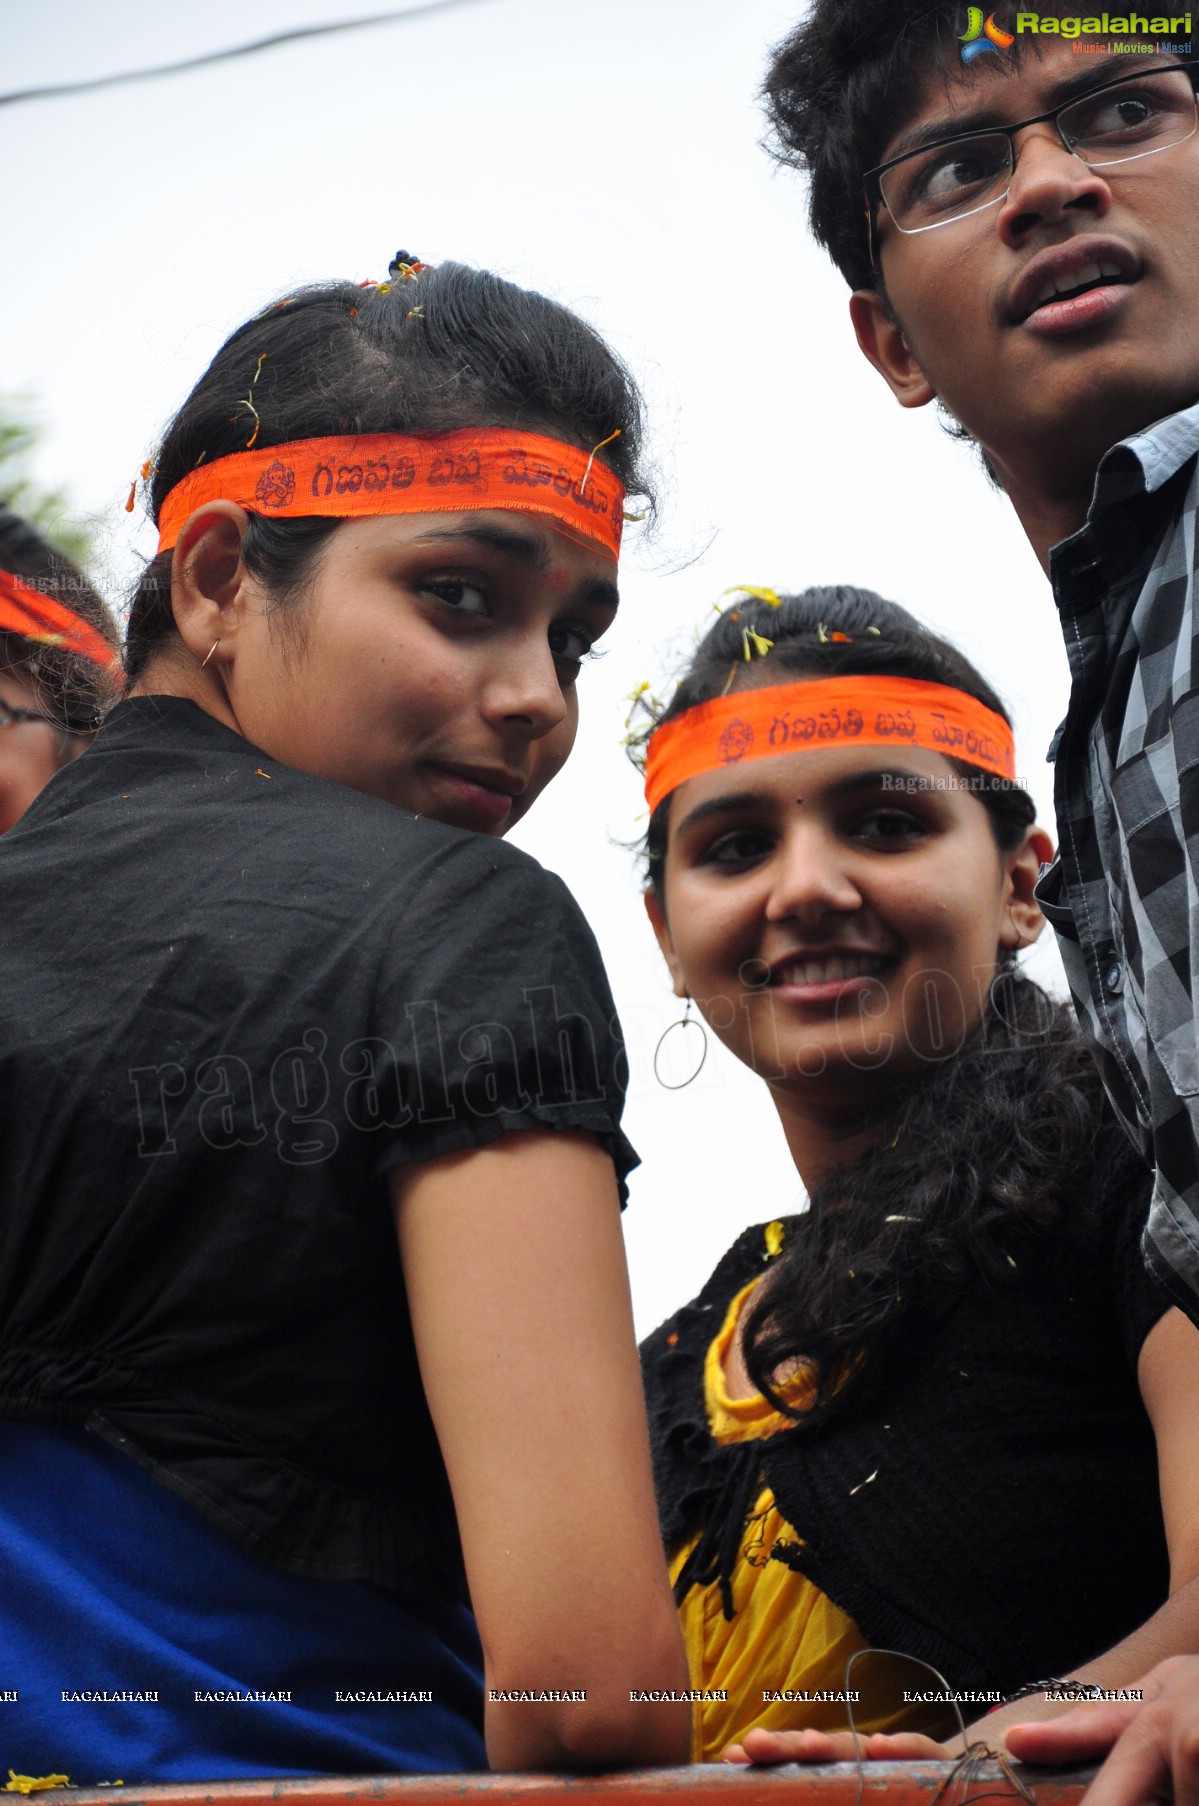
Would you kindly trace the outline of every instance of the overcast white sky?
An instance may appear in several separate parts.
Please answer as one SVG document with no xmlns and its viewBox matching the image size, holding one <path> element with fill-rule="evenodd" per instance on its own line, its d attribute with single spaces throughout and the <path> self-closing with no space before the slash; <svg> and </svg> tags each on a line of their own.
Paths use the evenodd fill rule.
<svg viewBox="0 0 1199 1806">
<path fill-rule="evenodd" d="M 1048 740 L 1066 705 L 1067 668 L 1049 592 L 1010 511 L 931 413 L 903 413 L 853 345 L 842 278 L 806 239 L 801 182 L 768 162 L 755 95 L 770 46 L 787 31 L 804 0 L 480 0 L 437 14 L 283 48 L 236 63 L 88 95 L 0 108 L 7 253 L 0 299 L 0 395 L 29 397 L 44 429 L 37 474 L 102 522 L 101 585 L 119 601 L 154 542 L 145 520 L 122 511 L 130 478 L 228 330 L 295 283 L 328 277 L 381 278 L 395 249 L 482 264 L 578 308 L 617 346 L 647 388 L 664 510 L 657 542 L 625 556 L 622 611 L 608 657 L 582 674 L 583 729 L 572 763 L 515 838 L 571 884 L 599 934 L 632 1049 L 629 1131 L 643 1156 L 625 1221 L 640 1330 L 692 1295 L 739 1229 L 795 1207 L 799 1188 L 763 1087 L 716 1047 L 697 1085 L 671 1095 L 651 1075 L 652 1046 L 677 1011 L 642 915 L 629 843 L 642 828 L 639 782 L 619 751 L 628 691 L 646 677 L 661 690 L 728 586 L 858 582 L 903 602 L 974 656 L 1015 711 L 1020 768 L 1052 822 Z M 291 28 L 375 11 L 363 0 L 0 0 L 0 85 L 5 91 L 174 60 Z"/>
</svg>

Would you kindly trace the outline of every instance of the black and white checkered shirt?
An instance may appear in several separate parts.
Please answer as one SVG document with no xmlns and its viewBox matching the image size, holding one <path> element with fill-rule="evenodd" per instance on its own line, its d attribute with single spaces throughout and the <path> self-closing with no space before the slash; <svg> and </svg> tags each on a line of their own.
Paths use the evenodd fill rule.
<svg viewBox="0 0 1199 1806">
<path fill-rule="evenodd" d="M 1101 462 L 1086 526 L 1053 549 L 1050 569 L 1073 678 L 1068 714 L 1057 743 L 1055 789 L 1060 846 L 1058 859 L 1041 880 L 1037 895 L 1056 932 L 1075 1004 L 1114 1106 L 1157 1176 L 1144 1246 L 1150 1265 L 1178 1303 L 1199 1322 L 1199 828 L 1199 406 L 1194 406 L 1115 446 Z"/>
</svg>

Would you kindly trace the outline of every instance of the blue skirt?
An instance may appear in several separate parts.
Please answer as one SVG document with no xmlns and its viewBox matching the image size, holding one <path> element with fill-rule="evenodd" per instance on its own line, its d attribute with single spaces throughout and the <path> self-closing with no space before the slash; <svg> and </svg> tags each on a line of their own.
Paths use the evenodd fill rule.
<svg viewBox="0 0 1199 1806">
<path fill-rule="evenodd" d="M 128 1458 L 80 1429 L 0 1422 L 0 1784 L 7 1769 L 30 1775 L 64 1774 L 77 1786 L 121 1779 L 128 1784 L 315 1775 L 438 1772 L 487 1768 L 482 1732 L 482 1659 L 473 1617 L 461 1604 L 419 1615 L 368 1583 L 316 1580 L 291 1575 L 248 1553 Z"/>
</svg>

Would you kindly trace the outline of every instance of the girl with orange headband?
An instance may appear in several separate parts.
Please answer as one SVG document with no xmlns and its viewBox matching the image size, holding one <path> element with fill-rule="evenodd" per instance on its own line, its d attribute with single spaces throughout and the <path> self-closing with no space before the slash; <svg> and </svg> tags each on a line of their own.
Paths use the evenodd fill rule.
<svg viewBox="0 0 1199 1806">
<path fill-rule="evenodd" d="M 82 762 L 32 807 L 15 848 L 0 847 L 6 930 L 0 948 L 0 1524 L 0 1639 L 20 1700 L 5 1706 L 3 1759 L 19 1772 L 135 1782 L 337 1772 L 605 1766 L 681 1760 L 687 1749 L 686 1704 L 631 1702 L 633 1688 L 678 1692 L 687 1675 L 659 1542 L 619 1223 L 619 1188 L 635 1156 L 623 1137 L 620 1033 L 595 941 L 563 885 L 501 839 L 565 763 L 576 729 L 580 667 L 613 618 L 624 490 L 639 487 L 640 401 L 625 370 L 584 323 L 546 299 L 459 265 L 430 270 L 401 255 L 385 285 L 330 284 L 293 294 L 235 331 L 173 421 L 146 473 L 161 545 L 133 597 L 128 693 Z"/>
<path fill-rule="evenodd" d="M 1024 1685 L 1072 1672 L 1117 1689 L 1196 1635 L 1199 1336 L 1149 1277 L 1138 1253 L 1151 1182 L 1115 1123 L 1071 1015 L 1022 974 L 1016 958 L 1043 926 L 1031 889 L 1050 847 L 1020 783 L 1004 707 L 967 660 L 898 607 L 866 591 L 834 589 L 740 600 L 709 633 L 647 745 L 649 912 L 675 986 L 768 1085 L 811 1209 L 746 1229 L 698 1296 L 649 1338 L 643 1350 L 660 1509 L 699 1707 L 696 1754 L 762 1760 L 851 1758 L 853 1722 L 879 1755 L 944 1754 L 956 1704 L 967 1722 Z M 1011 1717 L 1056 1709 L 1039 1688 Z"/>
<path fill-rule="evenodd" d="M 0 505 L 0 835 L 11 829 L 49 779 L 87 747 L 103 714 L 120 694 L 119 635 L 104 602 L 70 560 L 51 546 L 29 522 L 9 508 Z"/>
</svg>

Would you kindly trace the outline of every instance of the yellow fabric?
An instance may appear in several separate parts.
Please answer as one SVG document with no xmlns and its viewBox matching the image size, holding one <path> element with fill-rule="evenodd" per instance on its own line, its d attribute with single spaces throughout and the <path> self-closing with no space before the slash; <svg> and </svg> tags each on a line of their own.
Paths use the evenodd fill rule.
<svg viewBox="0 0 1199 1806">
<path fill-rule="evenodd" d="M 770 1555 L 777 1545 L 800 1547 L 802 1540 L 780 1515 L 770 1487 L 763 1487 L 754 1504 L 731 1583 L 735 1616 L 724 1619 L 719 1583 L 691 1588 L 679 1609 L 693 1690 L 727 1690 L 727 1701 L 705 1699 L 693 1707 L 693 1761 L 717 1761 L 724 1747 L 755 1726 L 771 1730 L 798 1729 L 844 1730 L 849 1727 L 848 1708 L 843 1701 L 763 1701 L 763 1691 L 843 1692 L 847 1660 L 869 1646 L 854 1622 L 804 1576 Z M 731 1302 L 722 1327 L 709 1349 L 705 1365 L 705 1404 L 712 1436 L 719 1443 L 760 1439 L 790 1427 L 792 1420 L 776 1411 L 761 1394 L 736 1399 L 729 1394 L 724 1370 L 743 1306 L 756 1281 L 743 1288 Z M 853 1716 L 860 1732 L 925 1727 L 913 1721 L 912 1708 L 871 1712 L 870 1694 L 892 1705 L 901 1700 L 903 1685 L 913 1686 L 912 1668 L 905 1661 L 881 1657 L 860 1666 L 850 1684 L 863 1692 Z M 783 1388 L 790 1404 L 801 1409 L 811 1395 L 810 1375 L 798 1373 Z M 673 1559 L 670 1579 L 675 1580 L 697 1538 L 691 1540 Z"/>
<path fill-rule="evenodd" d="M 756 1279 L 743 1287 L 732 1300 L 721 1329 L 709 1347 L 705 1361 L 704 1378 L 705 1404 L 709 1427 L 715 1441 L 722 1444 L 758 1440 L 789 1428 L 794 1420 L 775 1409 L 763 1395 L 755 1391 L 745 1398 L 735 1398 L 729 1393 L 725 1367 L 744 1305 L 757 1285 Z M 810 1404 L 813 1387 L 809 1371 L 805 1370 L 791 1377 L 779 1389 L 794 1410 L 804 1410 Z"/>
</svg>

